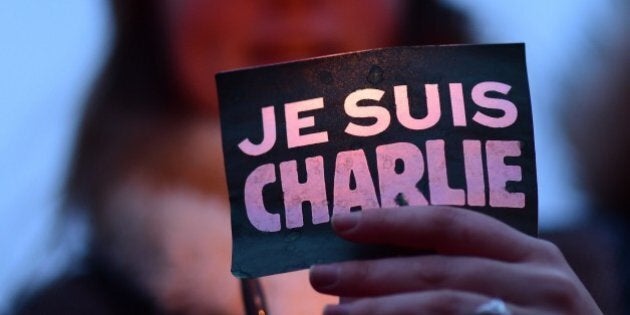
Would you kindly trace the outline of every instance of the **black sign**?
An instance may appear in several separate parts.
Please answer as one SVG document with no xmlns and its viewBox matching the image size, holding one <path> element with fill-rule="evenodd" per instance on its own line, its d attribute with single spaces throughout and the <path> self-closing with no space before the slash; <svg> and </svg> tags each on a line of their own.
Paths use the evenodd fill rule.
<svg viewBox="0 0 630 315">
<path fill-rule="evenodd" d="M 537 234 L 537 196 L 532 116 L 523 44 L 408 47 L 378 49 L 220 73 L 216 76 L 219 96 L 223 146 L 232 216 L 233 250 L 232 272 L 238 277 L 256 277 L 306 268 L 313 264 L 392 255 L 392 250 L 350 243 L 335 236 L 329 224 L 332 214 L 373 208 L 409 205 L 453 205 L 467 208 L 493 216 L 528 234 Z"/>
</svg>

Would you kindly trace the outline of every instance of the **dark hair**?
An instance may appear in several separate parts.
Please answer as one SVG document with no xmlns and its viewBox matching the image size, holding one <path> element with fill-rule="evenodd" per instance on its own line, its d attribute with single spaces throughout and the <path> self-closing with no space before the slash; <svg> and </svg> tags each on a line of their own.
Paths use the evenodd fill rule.
<svg viewBox="0 0 630 315">
<path fill-rule="evenodd" d="M 172 66 L 164 36 L 165 32 L 160 13 L 155 1 L 147 0 L 112 0 L 114 27 L 114 39 L 109 58 L 91 93 L 84 109 L 65 187 L 65 208 L 98 208 L 104 192 L 122 174 L 135 164 L 139 163 L 142 156 L 150 158 L 146 153 L 158 136 L 152 132 L 158 130 L 157 126 L 175 122 L 185 115 L 185 108 L 176 105 L 180 103 L 172 75 Z"/>
<path fill-rule="evenodd" d="M 468 19 L 461 13 L 444 4 L 443 1 L 431 0 L 408 0 L 405 4 L 405 12 L 401 30 L 400 45 L 421 45 L 454 44 L 469 43 L 471 40 L 471 35 L 468 28 L 469 24 Z"/>
</svg>

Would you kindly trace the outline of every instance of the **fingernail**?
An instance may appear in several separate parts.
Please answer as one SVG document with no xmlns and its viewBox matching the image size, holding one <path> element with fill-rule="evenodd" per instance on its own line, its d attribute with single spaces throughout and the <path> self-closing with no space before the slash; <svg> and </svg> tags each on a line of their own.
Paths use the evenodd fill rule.
<svg viewBox="0 0 630 315">
<path fill-rule="evenodd" d="M 338 281 L 339 277 L 339 267 L 336 265 L 316 265 L 311 267 L 310 274 L 310 281 L 314 288 L 319 289 L 325 289 L 330 288 L 336 285 Z"/>
<path fill-rule="evenodd" d="M 326 315 L 348 315 L 351 313 L 346 305 L 327 305 L 324 310 L 323 314 Z"/>
<path fill-rule="evenodd" d="M 358 223 L 362 214 L 362 211 L 355 211 L 357 212 L 341 213 L 332 215 L 332 226 L 336 231 L 341 232 L 347 231 L 355 227 Z"/>
</svg>

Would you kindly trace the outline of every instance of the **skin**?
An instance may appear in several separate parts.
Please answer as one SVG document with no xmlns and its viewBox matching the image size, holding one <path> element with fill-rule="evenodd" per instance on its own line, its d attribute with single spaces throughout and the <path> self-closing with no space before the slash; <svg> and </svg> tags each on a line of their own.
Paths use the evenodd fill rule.
<svg viewBox="0 0 630 315">
<path fill-rule="evenodd" d="M 414 250 L 431 250 L 437 254 L 387 258 L 367 261 L 353 261 L 312 267 L 309 281 L 318 292 L 346 297 L 343 304 L 326 306 L 325 315 L 378 314 L 470 314 L 480 305 L 495 297 L 503 298 L 512 314 L 602 314 L 591 296 L 571 269 L 558 248 L 549 242 L 526 235 L 493 218 L 469 210 L 447 207 L 408 207 L 404 208 L 372 210 L 335 215 L 332 219 L 333 229 L 339 236 L 351 241 L 360 243 L 389 245 Z"/>
<path fill-rule="evenodd" d="M 402 1 L 380 0 L 350 0 L 346 1 L 326 0 L 311 1 L 295 0 L 275 0 L 259 1 L 237 0 L 226 1 L 216 0 L 163 0 L 169 42 L 181 90 L 197 109 L 216 116 L 218 110 L 214 74 L 218 72 L 238 68 L 330 54 L 393 45 L 396 37 Z"/>
</svg>

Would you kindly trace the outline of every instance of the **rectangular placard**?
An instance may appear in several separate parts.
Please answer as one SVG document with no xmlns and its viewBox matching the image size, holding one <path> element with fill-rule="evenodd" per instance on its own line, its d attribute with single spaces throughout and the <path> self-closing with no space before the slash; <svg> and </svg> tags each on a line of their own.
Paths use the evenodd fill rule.
<svg viewBox="0 0 630 315">
<path fill-rule="evenodd" d="M 251 278 L 306 268 L 314 264 L 393 255 L 390 249 L 349 243 L 335 236 L 330 226 L 330 216 L 335 213 L 383 207 L 393 208 L 403 205 L 450 205 L 468 208 L 495 217 L 528 234 L 537 235 L 537 189 L 531 105 L 523 44 L 493 44 L 384 48 L 225 72 L 216 75 L 226 173 L 231 209 L 233 244 L 232 273 L 238 277 Z"/>
</svg>

